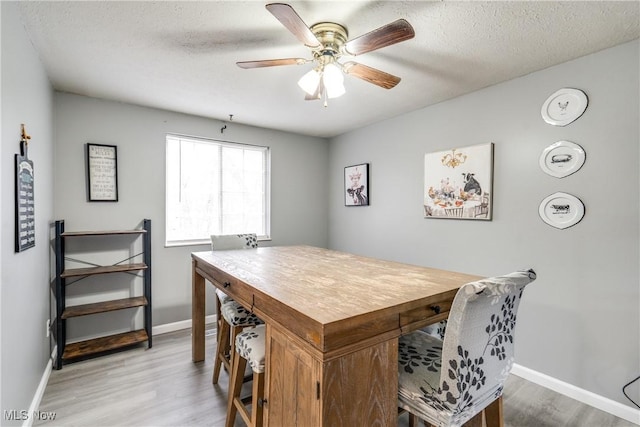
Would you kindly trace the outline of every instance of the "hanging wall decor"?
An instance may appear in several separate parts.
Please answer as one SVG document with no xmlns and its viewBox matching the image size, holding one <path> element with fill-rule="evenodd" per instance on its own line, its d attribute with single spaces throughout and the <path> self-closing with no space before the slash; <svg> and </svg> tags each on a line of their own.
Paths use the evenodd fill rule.
<svg viewBox="0 0 640 427">
<path fill-rule="evenodd" d="M 564 88 L 557 91 L 547 98 L 542 107 L 541 114 L 546 123 L 556 126 L 566 126 L 579 118 L 583 114 L 587 107 L 588 103 L 588 99 L 585 93 L 578 89 L 568 88 Z"/>
<path fill-rule="evenodd" d="M 492 220 L 492 203 L 493 159 L 494 143 L 477 145 L 425 154 L 424 163 L 424 218 L 476 219 L 481 220 Z"/>
<path fill-rule="evenodd" d="M 554 177 L 561 178 L 568 176 L 578 171 L 584 164 L 586 157 L 584 149 L 579 145 L 569 141 L 558 141 L 544 149 L 539 159 L 539 165 L 544 172 Z"/>
<path fill-rule="evenodd" d="M 539 214 L 542 220 L 547 224 L 555 228 L 561 229 L 565 229 L 577 224 L 584 217 L 585 209 L 584 205 L 580 199 L 570 194 L 561 192 L 557 192 L 545 198 L 539 205 Z"/>
<path fill-rule="evenodd" d="M 344 168 L 345 206 L 369 206 L 369 173 L 368 162 L 363 164 L 355 165 Z"/>
<path fill-rule="evenodd" d="M 35 246 L 35 214 L 34 191 L 34 164 L 28 157 L 28 141 L 31 137 L 27 134 L 23 123 L 21 128 L 20 154 L 15 155 L 15 252 L 21 252 Z"/>
<path fill-rule="evenodd" d="M 105 201 L 118 202 L 117 170 L 117 147 L 113 145 L 109 145 L 86 143 L 87 188 L 88 201 Z"/>
</svg>

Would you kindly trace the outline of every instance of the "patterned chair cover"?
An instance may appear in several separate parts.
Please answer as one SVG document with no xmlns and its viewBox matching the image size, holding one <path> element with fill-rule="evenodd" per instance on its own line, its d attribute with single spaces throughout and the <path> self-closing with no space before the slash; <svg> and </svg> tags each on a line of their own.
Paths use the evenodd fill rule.
<svg viewBox="0 0 640 427">
<path fill-rule="evenodd" d="M 439 322 L 425 327 L 420 330 L 438 339 L 443 340 L 446 332 L 447 320 L 444 320 Z"/>
<path fill-rule="evenodd" d="M 258 325 L 264 322 L 256 316 L 256 315 L 234 300 L 230 300 L 221 304 L 221 315 L 229 325 L 236 326 L 245 327 Z"/>
<path fill-rule="evenodd" d="M 443 341 L 420 330 L 401 337 L 399 344 L 399 407 L 404 409 L 435 426 L 460 426 L 502 395 L 503 385 L 512 367 L 514 343 L 513 334 L 516 322 L 516 315 L 524 287 L 537 278 L 533 269 L 469 283 L 461 287 L 455 297 L 451 308 Z"/>
<path fill-rule="evenodd" d="M 224 250 L 245 249 L 258 248 L 257 237 L 255 233 L 249 233 L 247 234 L 221 235 L 211 235 L 212 250 Z"/>
<path fill-rule="evenodd" d="M 254 328 L 248 329 L 239 334 L 236 338 L 236 350 L 239 356 L 247 360 L 253 371 L 257 373 L 263 373 L 265 368 L 265 356 L 266 330 L 264 325 L 259 325 Z"/>
</svg>

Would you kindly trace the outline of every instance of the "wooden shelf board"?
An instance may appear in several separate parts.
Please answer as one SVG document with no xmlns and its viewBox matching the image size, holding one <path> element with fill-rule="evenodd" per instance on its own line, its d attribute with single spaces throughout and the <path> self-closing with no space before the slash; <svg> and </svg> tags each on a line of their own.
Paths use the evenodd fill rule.
<svg viewBox="0 0 640 427">
<path fill-rule="evenodd" d="M 139 296 L 137 297 L 127 298 L 80 305 L 74 306 L 66 307 L 61 317 L 63 319 L 99 313 L 101 313 L 130 308 L 149 305 L 147 299 L 143 296 Z"/>
<path fill-rule="evenodd" d="M 61 233 L 61 237 L 70 237 L 93 236 L 118 235 L 135 234 L 143 234 L 147 231 L 143 229 L 136 229 L 134 230 L 121 230 L 99 231 L 85 231 L 69 232 L 65 232 Z"/>
<path fill-rule="evenodd" d="M 83 268 L 78 268 L 65 270 L 60 276 L 61 278 L 84 276 L 120 272 L 135 271 L 144 270 L 148 268 L 146 264 L 142 263 L 135 263 L 131 264 L 124 264 L 108 266 L 103 266 Z"/>
<path fill-rule="evenodd" d="M 74 343 L 66 344 L 65 349 L 62 356 L 63 360 L 68 360 L 91 355 L 117 349 L 144 342 L 149 339 L 145 330 L 136 330 L 130 332 L 122 333 L 98 338 Z"/>
</svg>

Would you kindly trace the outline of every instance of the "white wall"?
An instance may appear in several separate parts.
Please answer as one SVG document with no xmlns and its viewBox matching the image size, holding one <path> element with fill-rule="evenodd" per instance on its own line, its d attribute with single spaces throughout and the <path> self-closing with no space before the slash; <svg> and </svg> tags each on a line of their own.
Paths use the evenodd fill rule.
<svg viewBox="0 0 640 427">
<path fill-rule="evenodd" d="M 153 325 L 159 325 L 191 319 L 191 252 L 209 250 L 211 246 L 164 247 L 165 183 L 165 133 L 176 133 L 262 145 L 271 147 L 271 240 L 260 245 L 308 244 L 323 247 L 327 245 L 328 227 L 326 208 L 328 181 L 328 142 L 323 139 L 246 126 L 231 122 L 221 135 L 222 123 L 215 120 L 57 92 L 54 97 L 56 154 L 55 173 L 55 219 L 64 219 L 66 230 L 135 228 L 144 217 L 152 220 L 152 251 Z M 84 147 L 87 142 L 117 145 L 119 202 L 111 203 L 86 201 L 86 188 Z M 82 322 L 106 322 L 96 315 L 96 319 L 86 318 Z M 210 291 L 208 308 L 213 309 L 212 293 Z"/>
<path fill-rule="evenodd" d="M 352 132 L 333 139 L 330 148 L 329 244 L 331 248 L 411 263 L 488 276 L 506 273 L 524 267 L 534 267 L 539 278 L 526 290 L 520 311 L 517 332 L 516 363 L 631 407 L 621 391 L 622 386 L 637 376 L 640 370 L 639 223 L 639 42 L 635 41 Z M 493 221 L 483 222 L 423 218 L 423 162 L 425 153 L 489 142 L 495 143 L 494 192 Z M 564 86 L 583 89 L 589 97 L 589 107 L 580 119 L 564 128 L 547 125 L 540 116 L 541 106 L 549 95 Z M 571 140 L 586 149 L 587 159 L 581 171 L 559 180 L 542 172 L 537 163 L 542 149 L 559 140 Z M 587 207 L 583 221 L 571 228 L 561 231 L 544 224 L 538 215 L 538 204 L 548 195 L 561 190 L 579 197 Z M 344 208 L 343 167 L 369 161 L 371 206 Z"/>
<path fill-rule="evenodd" d="M 51 350 L 45 332 L 49 309 L 49 224 L 53 217 L 53 155 L 52 90 L 44 70 L 25 32 L 15 2 L 2 2 L 0 6 L 1 14 L 1 49 L 2 53 L 1 74 L 1 132 L 0 181 L 2 194 L 0 240 L 1 275 L 0 298 L 1 385 L 0 394 L 2 417 L 0 425 L 16 425 L 22 422 L 5 419 L 5 410 L 28 410 L 47 364 Z M 28 152 L 29 158 L 34 161 L 36 238 L 36 246 L 20 253 L 15 253 L 14 156 L 19 152 L 20 124 L 25 123 L 28 134 L 32 136 Z"/>
</svg>

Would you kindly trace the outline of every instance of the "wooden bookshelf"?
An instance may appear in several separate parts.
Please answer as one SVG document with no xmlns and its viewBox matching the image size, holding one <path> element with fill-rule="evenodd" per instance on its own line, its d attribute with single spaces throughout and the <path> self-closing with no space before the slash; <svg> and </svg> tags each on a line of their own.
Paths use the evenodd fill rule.
<svg viewBox="0 0 640 427">
<path fill-rule="evenodd" d="M 56 269 L 54 288 L 56 303 L 56 315 L 53 326 L 53 335 L 57 345 L 56 369 L 61 369 L 64 362 L 95 355 L 145 342 L 147 342 L 148 348 L 152 348 L 151 315 L 151 221 L 144 218 L 141 228 L 129 230 L 89 231 L 66 232 L 64 220 L 55 221 L 55 235 L 54 246 Z M 95 237 L 101 239 L 119 235 L 132 235 L 134 240 L 142 237 L 142 252 L 116 265 L 95 266 L 83 268 L 66 268 L 65 240 L 73 238 Z M 129 298 L 122 298 L 66 307 L 66 287 L 68 278 L 77 278 L 72 283 L 80 282 L 81 277 L 110 274 L 110 280 L 117 284 L 118 278 L 115 274 L 128 272 L 140 272 L 143 283 L 141 295 L 132 294 Z M 67 319 L 133 308 L 142 308 L 144 312 L 144 329 L 138 329 L 123 333 L 114 334 L 77 342 L 67 343 Z M 93 251 L 100 252 L 101 240 L 93 240 L 87 245 L 89 254 Z M 139 257 L 143 258 L 141 262 L 132 262 Z M 78 284 L 79 288 L 81 293 L 83 284 Z"/>
</svg>

